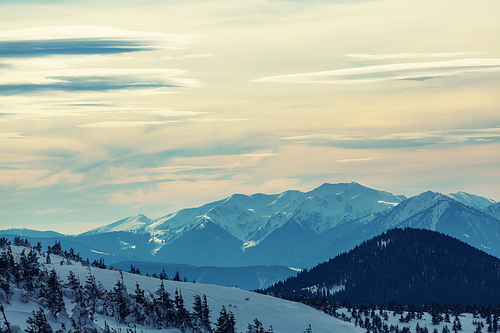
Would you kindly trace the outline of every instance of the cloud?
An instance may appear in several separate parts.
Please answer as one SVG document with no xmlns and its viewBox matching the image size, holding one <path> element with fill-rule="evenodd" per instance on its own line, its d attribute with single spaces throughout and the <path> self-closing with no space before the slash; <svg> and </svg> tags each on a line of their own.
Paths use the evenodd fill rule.
<svg viewBox="0 0 500 333">
<path fill-rule="evenodd" d="M 172 34 L 155 32 L 131 31 L 102 26 L 48 26 L 18 30 L 0 31 L 0 57 L 35 57 L 55 55 L 83 55 L 106 54 L 115 54 L 142 51 L 149 51 L 162 48 L 176 48 L 197 42 L 197 36 L 184 34 Z"/>
<path fill-rule="evenodd" d="M 441 53 L 405 53 L 383 54 L 348 54 L 344 56 L 350 58 L 357 60 L 380 60 L 395 59 L 418 58 L 445 58 L 460 57 L 477 54 L 481 54 L 483 52 L 445 52 Z"/>
<path fill-rule="evenodd" d="M 352 149 L 380 149 L 403 148 L 415 148 L 429 145 L 444 144 L 477 144 L 495 142 L 500 142 L 500 127 L 491 127 L 493 128 L 475 129 L 457 129 L 437 131 L 407 132 L 378 135 L 373 135 L 361 133 L 355 133 L 351 134 L 345 133 L 319 134 L 306 135 L 283 137 L 283 140 L 293 141 L 296 143 L 317 146 L 327 146 Z M 339 162 L 345 162 L 345 160 L 340 160 Z"/>
<path fill-rule="evenodd" d="M 342 159 L 338 160 L 335 162 L 342 163 L 359 162 L 370 161 L 375 159 L 379 157 L 369 157 L 367 158 L 360 158 Z"/>
<path fill-rule="evenodd" d="M 28 94 L 49 91 L 78 92 L 81 91 L 102 91 L 132 89 L 150 89 L 180 87 L 197 87 L 201 85 L 199 81 L 195 79 L 177 77 L 185 72 L 184 71 L 175 69 L 126 69 L 104 68 L 95 68 L 91 69 L 72 69 L 55 71 L 11 73 L 0 78 L 0 95 Z"/>
<path fill-rule="evenodd" d="M 295 74 L 265 77 L 249 81 L 253 82 L 297 83 L 346 84 L 367 83 L 388 80 L 423 80 L 438 77 L 454 75 L 462 73 L 472 72 L 500 70 L 500 59 L 496 58 L 491 59 L 465 59 L 433 62 L 403 63 L 350 68 L 310 73 Z"/>
<path fill-rule="evenodd" d="M 57 213 L 63 211 L 68 212 L 72 211 L 62 208 L 51 208 L 53 209 L 38 210 L 33 213 L 36 215 L 41 215 L 52 214 Z"/>
<path fill-rule="evenodd" d="M 192 59 L 199 59 L 203 58 L 214 57 L 218 56 L 218 55 L 211 53 L 205 53 L 201 54 L 190 54 L 179 57 L 177 59 L 181 60 Z"/>
<path fill-rule="evenodd" d="M 106 40 L 90 39 L 69 39 L 67 40 L 51 40 L 29 41 L 0 41 L 0 57 L 36 57 L 52 55 L 83 55 L 106 54 L 114 54 L 130 52 L 147 51 L 158 49 L 158 47 L 147 41 Z"/>
<path fill-rule="evenodd" d="M 118 128 L 133 127 L 144 126 L 157 125 L 161 125 L 169 123 L 177 123 L 181 120 L 166 120 L 164 121 L 115 121 L 103 122 L 93 123 L 78 125 L 78 127 L 97 128 Z"/>
<path fill-rule="evenodd" d="M 85 175 L 81 173 L 73 173 L 69 171 L 63 171 L 54 173 L 48 170 L 37 170 L 15 169 L 2 170 L 2 177 L 0 177 L 0 187 L 5 188 L 16 187 L 22 189 L 30 189 L 53 186 L 63 184 L 69 184 L 80 183 L 83 179 Z"/>
<path fill-rule="evenodd" d="M 13 133 L 0 133 L 0 141 L 9 141 L 24 138 L 22 137 L 26 137 L 22 134 L 25 134 L 20 132 L 17 132 Z"/>
</svg>

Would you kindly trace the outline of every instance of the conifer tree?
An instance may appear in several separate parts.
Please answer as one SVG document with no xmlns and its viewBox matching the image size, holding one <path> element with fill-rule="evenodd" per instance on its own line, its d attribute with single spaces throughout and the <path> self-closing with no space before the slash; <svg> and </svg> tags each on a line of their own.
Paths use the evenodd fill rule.
<svg viewBox="0 0 500 333">
<path fill-rule="evenodd" d="M 86 307 L 89 311 L 89 316 L 93 322 L 100 300 L 104 297 L 104 291 L 102 287 L 96 283 L 95 275 L 94 277 L 89 266 L 88 268 L 89 272 L 84 289 L 84 299 Z"/>
<path fill-rule="evenodd" d="M 94 328 L 93 316 L 87 307 L 86 304 L 82 288 L 78 288 L 75 292 L 75 299 L 71 302 L 75 304 L 72 310 L 72 314 L 71 318 L 72 325 L 77 332 L 83 332 L 84 327 Z"/>
<path fill-rule="evenodd" d="M 32 316 L 27 319 L 28 326 L 26 330 L 26 332 L 31 333 L 53 333 L 53 331 L 50 325 L 47 320 L 44 312 L 42 308 L 39 308 L 39 310 L 35 312 L 33 309 L 32 314 Z"/>
<path fill-rule="evenodd" d="M 112 304 L 113 312 L 114 316 L 118 323 L 125 323 L 126 317 L 131 313 L 130 308 L 130 303 L 129 296 L 127 292 L 126 286 L 123 281 L 123 275 L 121 275 L 121 280 L 117 280 L 117 282 L 110 295 Z"/>
<path fill-rule="evenodd" d="M 70 270 L 67 277 L 68 282 L 64 285 L 67 289 L 68 288 L 74 292 L 81 288 L 80 282 L 78 278 L 74 273 L 74 272 Z"/>
<path fill-rule="evenodd" d="M 462 325 L 460 320 L 458 316 L 456 316 L 453 323 L 452 330 L 456 333 L 460 330 L 462 330 Z"/>
<path fill-rule="evenodd" d="M 236 331 L 236 326 L 235 328 L 236 323 L 235 320 L 234 315 L 231 311 L 227 312 L 224 305 L 223 304 L 220 314 L 219 318 L 217 319 L 215 332 L 218 333 L 235 333 Z"/>
<path fill-rule="evenodd" d="M 53 316 L 56 317 L 65 307 L 63 296 L 62 287 L 59 279 L 54 268 L 49 274 L 47 283 L 44 288 L 44 296 L 45 300 L 43 304 L 48 308 Z"/>
<path fill-rule="evenodd" d="M 147 300 L 145 296 L 144 290 L 141 289 L 139 284 L 140 283 L 136 282 L 136 288 L 132 297 L 134 301 L 132 312 L 132 314 L 134 318 L 136 323 L 143 325 L 146 319 L 146 315 L 145 312 L 147 309 Z"/>
<path fill-rule="evenodd" d="M 202 326 L 210 332 L 212 331 L 210 321 L 210 312 L 211 312 L 209 308 L 206 295 L 204 293 L 203 297 L 202 304 L 201 310 L 202 308 Z"/>
<path fill-rule="evenodd" d="M 172 324 L 174 317 L 174 308 L 172 300 L 170 299 L 170 295 L 165 289 L 164 284 L 162 279 L 160 285 L 158 289 L 155 293 L 157 296 L 154 301 L 154 308 L 153 312 L 154 312 L 155 321 L 157 328 L 165 328 Z"/>
<path fill-rule="evenodd" d="M 187 329 L 192 327 L 191 318 L 189 313 L 185 307 L 184 302 L 181 291 L 176 289 L 175 294 L 175 298 L 174 300 L 176 312 L 176 324 L 175 326 L 179 328 L 183 331 Z"/>
</svg>

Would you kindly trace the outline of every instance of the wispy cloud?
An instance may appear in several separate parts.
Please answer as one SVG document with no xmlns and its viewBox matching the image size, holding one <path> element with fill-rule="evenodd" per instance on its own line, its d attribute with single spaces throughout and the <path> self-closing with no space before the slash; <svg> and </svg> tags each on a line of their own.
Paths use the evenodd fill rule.
<svg viewBox="0 0 500 333">
<path fill-rule="evenodd" d="M 472 72 L 500 70 L 500 59 L 494 58 L 492 59 L 466 59 L 431 62 L 407 63 L 392 64 L 351 68 L 309 73 L 295 74 L 265 77 L 253 80 L 250 82 L 302 83 L 343 84 L 350 84 L 374 82 L 388 80 L 423 80 L 431 78 L 454 75 L 462 73 Z"/>
<path fill-rule="evenodd" d="M 404 53 L 382 54 L 348 54 L 344 56 L 350 58 L 357 60 L 381 60 L 396 59 L 419 58 L 444 58 L 461 57 L 480 54 L 484 52 L 444 52 L 440 53 Z"/>
<path fill-rule="evenodd" d="M 67 213 L 72 211 L 71 209 L 59 208 L 51 208 L 53 209 L 38 210 L 33 213 L 36 215 L 43 215 L 52 214 L 60 212 L 65 212 Z"/>
<path fill-rule="evenodd" d="M 58 39 L 60 40 L 14 41 L 0 41 L 0 57 L 35 57 L 51 55 L 82 55 L 105 54 L 112 54 L 143 51 L 151 51 L 159 48 L 150 42 L 144 41 L 109 40 L 87 39 Z"/>
<path fill-rule="evenodd" d="M 25 56 L 29 57 L 66 54 L 65 55 L 105 54 L 120 53 L 139 51 L 144 51 L 161 48 L 175 48 L 197 42 L 198 36 L 183 34 L 173 34 L 143 31 L 130 31 L 116 28 L 101 26 L 46 26 L 19 30 L 0 31 L 0 57 Z"/>
<path fill-rule="evenodd" d="M 296 143 L 323 146 L 329 146 L 342 148 L 361 149 L 382 149 L 418 147 L 436 144 L 458 144 L 463 143 L 475 144 L 495 142 L 500 142 L 500 127 L 491 127 L 493 128 L 475 129 L 456 129 L 437 131 L 405 132 L 393 133 L 378 135 L 359 133 L 347 133 L 315 134 L 285 137 L 281 139 L 292 141 Z"/>
<path fill-rule="evenodd" d="M 214 57 L 218 56 L 218 55 L 211 53 L 203 53 L 201 54 L 190 54 L 179 57 L 177 59 L 181 60 L 192 59 L 198 59 Z"/>
<path fill-rule="evenodd" d="M 15 132 L 13 133 L 0 133 L 0 141 L 7 141 L 19 139 L 25 137 L 24 134 L 24 133 L 19 132 Z"/>
<path fill-rule="evenodd" d="M 14 73 L 0 77 L 0 95 L 27 94 L 48 91 L 63 91 L 68 92 L 91 91 L 102 91 L 132 89 L 150 89 L 180 87 L 196 87 L 202 85 L 198 80 L 178 76 L 185 73 L 184 71 L 175 69 L 125 69 L 103 68 L 95 68 L 93 69 L 75 69 L 41 72 L 28 72 Z"/>
<path fill-rule="evenodd" d="M 342 159 L 336 161 L 336 162 L 341 163 L 359 162 L 370 161 L 375 159 L 378 157 L 369 157 L 365 158 L 360 158 Z"/>
<path fill-rule="evenodd" d="M 78 125 L 78 127 L 97 128 L 115 128 L 136 127 L 141 126 L 158 125 L 162 125 L 170 123 L 177 123 L 181 120 L 165 120 L 163 121 L 115 121 L 103 122 L 93 123 Z"/>
</svg>

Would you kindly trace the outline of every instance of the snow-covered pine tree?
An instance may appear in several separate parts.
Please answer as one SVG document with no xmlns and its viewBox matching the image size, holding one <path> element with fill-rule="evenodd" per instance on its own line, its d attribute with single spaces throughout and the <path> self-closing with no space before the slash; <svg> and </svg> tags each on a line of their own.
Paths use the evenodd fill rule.
<svg viewBox="0 0 500 333">
<path fill-rule="evenodd" d="M 95 327 L 93 319 L 90 312 L 87 308 L 86 303 L 84 297 L 85 297 L 81 287 L 76 290 L 75 295 L 74 301 L 71 302 L 75 304 L 72 310 L 72 314 L 71 318 L 72 325 L 77 332 L 85 332 L 92 331 Z"/>
<path fill-rule="evenodd" d="M 194 327 L 193 326 L 191 321 L 191 317 L 188 311 L 185 307 L 184 305 L 184 301 L 182 296 L 182 292 L 176 288 L 174 301 L 176 312 L 176 316 L 174 326 L 180 328 L 183 333 L 186 329 Z"/>
<path fill-rule="evenodd" d="M 111 300 L 111 304 L 113 311 L 114 316 L 117 322 L 122 324 L 126 322 L 126 318 L 131 312 L 130 306 L 131 300 L 124 282 L 122 272 L 121 274 L 121 278 L 122 279 L 118 280 L 110 294 Z"/>
<path fill-rule="evenodd" d="M 54 268 L 49 274 L 47 282 L 44 286 L 43 291 L 43 296 L 44 300 L 42 304 L 47 308 L 48 308 L 52 315 L 55 317 L 61 312 L 65 309 L 65 305 L 63 297 L 62 285 Z"/>
<path fill-rule="evenodd" d="M 26 332 L 31 333 L 53 333 L 53 331 L 50 325 L 47 320 L 44 312 L 42 308 L 39 308 L 39 310 L 35 312 L 33 309 L 32 314 L 32 316 L 27 319 L 28 326 L 27 327 Z"/>
<path fill-rule="evenodd" d="M 89 316 L 93 322 L 93 320 L 98 308 L 99 304 L 103 302 L 104 294 L 105 296 L 105 291 L 101 284 L 98 285 L 96 282 L 95 276 L 92 275 L 91 269 L 92 268 L 88 267 L 89 273 L 84 288 L 84 299 L 85 305 L 89 312 Z"/>
<path fill-rule="evenodd" d="M 65 285 L 64 283 L 64 287 L 69 289 L 74 293 L 76 293 L 77 290 L 81 288 L 81 286 L 80 282 L 78 278 L 74 273 L 74 272 L 70 270 L 68 273 L 67 280 L 68 281 Z"/>
<path fill-rule="evenodd" d="M 154 293 L 158 296 L 154 300 L 154 309 L 153 307 L 154 320 L 156 327 L 160 329 L 162 328 L 166 328 L 173 324 L 173 320 L 175 319 L 175 313 L 174 306 L 169 294 L 166 290 L 164 286 L 163 280 L 162 279 L 158 290 Z"/>
<path fill-rule="evenodd" d="M 133 302 L 132 307 L 132 315 L 134 320 L 137 324 L 144 325 L 147 317 L 145 313 L 147 310 L 147 301 L 144 290 L 141 289 L 139 284 L 140 283 L 136 282 L 136 288 L 132 297 Z"/>
</svg>

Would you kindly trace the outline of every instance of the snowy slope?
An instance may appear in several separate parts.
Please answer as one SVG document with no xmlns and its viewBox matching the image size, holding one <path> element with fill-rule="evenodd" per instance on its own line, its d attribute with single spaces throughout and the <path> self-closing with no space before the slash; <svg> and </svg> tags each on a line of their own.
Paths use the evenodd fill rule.
<svg viewBox="0 0 500 333">
<path fill-rule="evenodd" d="M 403 228 L 407 227 L 424 229 L 438 231 L 456 238 L 498 257 L 500 256 L 500 221 L 492 216 L 484 213 L 468 205 L 462 203 L 442 194 L 429 191 L 404 201 L 384 216 L 376 220 L 371 223 L 371 235 L 375 235 L 392 228 Z"/>
<path fill-rule="evenodd" d="M 498 219 L 500 219 L 500 203 L 496 203 L 489 206 L 485 209 L 484 208 L 483 212 L 494 217 Z"/>
<path fill-rule="evenodd" d="M 364 332 L 361 329 L 299 303 L 291 302 L 234 288 L 230 288 L 210 285 L 168 281 L 164 281 L 166 290 L 173 295 L 176 289 L 180 289 L 188 309 L 190 312 L 194 295 L 206 295 L 211 313 L 211 322 L 216 320 L 223 305 L 235 315 L 237 331 L 246 331 L 247 324 L 257 318 L 263 323 L 266 330 L 271 324 L 275 333 L 302 332 L 311 324 L 314 332 Z M 5 306 L 7 318 L 12 325 L 19 325 L 23 330 L 27 328 L 26 320 L 33 310 L 38 310 L 40 303 L 36 300 L 31 300 L 27 303 L 22 302 L 19 290 L 16 290 L 9 305 L 2 298 L 2 302 Z M 55 269 L 63 281 L 67 283 L 67 277 L 70 270 L 74 272 L 81 282 L 85 281 L 89 273 L 88 268 L 76 263 L 69 265 L 60 265 L 61 257 L 52 255 L 52 261 L 58 264 L 43 264 L 49 271 Z M 159 288 L 160 280 L 153 278 L 126 273 L 122 274 L 129 293 L 133 293 L 136 282 L 147 292 L 154 292 Z M 107 290 L 112 289 L 120 278 L 119 272 L 92 268 L 92 273 L 96 278 Z M 66 323 L 66 327 L 71 327 L 67 316 L 60 314 L 57 321 L 49 319 L 50 323 L 54 329 L 60 328 L 62 323 Z M 98 315 L 97 325 L 104 327 L 105 320 L 112 327 L 117 327 L 114 318 Z M 158 332 L 158 330 L 137 325 L 137 331 L 152 332 Z M 73 304 L 65 297 L 66 311 L 70 316 Z M 12 246 L 14 253 L 20 253 L 23 248 Z M 180 329 L 162 330 L 169 332 L 180 332 Z M 45 262 L 42 257 L 39 262 Z"/>
<path fill-rule="evenodd" d="M 477 209 L 479 210 L 483 210 L 489 206 L 495 203 L 495 201 L 494 200 L 460 191 L 459 192 L 447 194 L 451 197 L 462 203 Z"/>
</svg>

